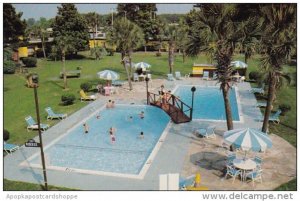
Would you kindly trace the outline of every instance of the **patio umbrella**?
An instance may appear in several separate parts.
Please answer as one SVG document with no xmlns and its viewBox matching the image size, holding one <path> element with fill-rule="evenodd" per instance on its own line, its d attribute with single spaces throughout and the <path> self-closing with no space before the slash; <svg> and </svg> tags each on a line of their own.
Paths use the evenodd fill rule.
<svg viewBox="0 0 300 201">
<path fill-rule="evenodd" d="M 120 76 L 119 75 L 119 74 L 113 71 L 109 70 L 103 70 L 105 71 L 101 71 L 96 74 L 100 77 L 99 78 L 107 80 L 118 80 Z"/>
<path fill-rule="evenodd" d="M 138 62 L 140 63 L 136 63 L 135 66 L 134 64 L 135 68 L 141 68 L 144 69 L 149 68 L 152 66 L 150 64 L 143 62 Z"/>
<path fill-rule="evenodd" d="M 237 68 L 246 68 L 249 66 L 247 64 L 241 61 L 234 61 L 230 63 L 232 64 L 230 65 L 232 65 Z"/>
<path fill-rule="evenodd" d="M 248 151 L 252 150 L 253 151 L 262 151 L 272 147 L 272 143 L 271 140 L 267 134 L 260 131 L 256 129 L 250 128 L 245 128 L 241 129 L 236 129 L 224 132 L 224 140 L 230 145 L 234 145 L 235 147 L 247 152 Z"/>
</svg>

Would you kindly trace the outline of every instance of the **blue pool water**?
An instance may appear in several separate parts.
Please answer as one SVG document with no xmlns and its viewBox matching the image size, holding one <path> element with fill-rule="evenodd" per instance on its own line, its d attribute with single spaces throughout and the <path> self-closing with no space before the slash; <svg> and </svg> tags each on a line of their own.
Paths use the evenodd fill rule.
<svg viewBox="0 0 300 201">
<path fill-rule="evenodd" d="M 194 96 L 194 104 L 193 119 L 197 119 L 220 120 L 226 120 L 224 101 L 223 97 L 222 92 L 219 87 L 204 87 L 196 86 L 196 90 Z M 192 97 L 191 86 L 179 86 L 174 93 L 175 95 L 179 96 L 182 101 L 191 106 L 192 102 Z M 233 119 L 235 121 L 240 121 L 238 107 L 236 97 L 236 92 L 234 88 L 230 89 L 230 100 Z"/>
<path fill-rule="evenodd" d="M 138 174 L 148 158 L 170 119 L 163 111 L 158 108 L 150 106 L 140 106 L 118 105 L 112 109 L 104 109 L 98 112 L 101 116 L 98 120 L 94 114 L 86 121 L 89 127 L 89 134 L 84 134 L 83 122 L 76 126 L 66 135 L 44 151 L 52 167 L 53 166 L 90 170 L 118 173 L 133 174 Z M 116 142 L 112 145 L 108 131 L 110 127 L 116 128 Z M 30 163 L 40 163 L 40 157 L 35 157 Z M 143 110 L 145 114 L 145 118 L 141 120 L 138 115 Z M 139 135 L 142 130 L 144 133 L 144 139 L 140 139 Z M 127 120 L 130 116 L 134 117 L 132 121 Z"/>
</svg>

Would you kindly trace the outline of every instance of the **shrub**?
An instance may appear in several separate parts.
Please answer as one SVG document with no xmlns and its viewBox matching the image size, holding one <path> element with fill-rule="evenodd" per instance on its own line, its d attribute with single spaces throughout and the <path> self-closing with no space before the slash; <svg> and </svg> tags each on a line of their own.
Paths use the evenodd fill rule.
<svg viewBox="0 0 300 201">
<path fill-rule="evenodd" d="M 3 140 L 5 141 L 9 140 L 9 134 L 10 136 L 9 130 L 8 132 L 5 128 L 3 131 Z"/>
<path fill-rule="evenodd" d="M 80 86 L 80 87 L 83 91 L 88 92 L 90 89 L 91 91 L 92 85 L 92 84 L 88 82 L 84 82 L 86 83 L 82 83 Z"/>
<path fill-rule="evenodd" d="M 36 67 L 37 61 L 37 59 L 33 57 L 26 57 L 22 58 L 22 61 L 26 67 Z"/>
<path fill-rule="evenodd" d="M 159 57 L 162 55 L 161 52 L 156 52 L 156 56 Z"/>
<path fill-rule="evenodd" d="M 253 71 L 249 73 L 249 79 L 251 80 L 255 80 L 256 81 L 261 77 L 259 73 L 260 72 L 254 71 Z"/>
<path fill-rule="evenodd" d="M 63 104 L 64 105 L 72 105 L 74 103 L 75 99 L 75 95 L 73 94 L 64 94 L 63 96 L 62 94 L 61 100 Z"/>
<path fill-rule="evenodd" d="M 110 56 L 114 56 L 115 50 L 111 49 L 112 48 L 107 48 L 106 51 L 107 51 L 107 55 Z"/>
<path fill-rule="evenodd" d="M 286 113 L 287 112 L 291 110 L 291 106 L 288 104 L 280 104 L 279 107 L 279 109 L 283 112 L 280 114 L 284 116 Z"/>
<path fill-rule="evenodd" d="M 14 62 L 10 60 L 6 60 L 8 61 L 4 61 L 3 72 L 5 74 L 14 74 L 15 72 L 16 66 L 15 62 Z"/>
</svg>

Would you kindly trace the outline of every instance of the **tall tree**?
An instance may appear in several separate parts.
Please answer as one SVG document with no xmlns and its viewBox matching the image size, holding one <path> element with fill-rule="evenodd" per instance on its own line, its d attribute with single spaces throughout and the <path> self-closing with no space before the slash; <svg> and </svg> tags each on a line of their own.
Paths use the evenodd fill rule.
<svg viewBox="0 0 300 201">
<path fill-rule="evenodd" d="M 18 41 L 18 37 L 24 35 L 26 27 L 26 22 L 25 20 L 21 21 L 22 13 L 16 13 L 15 8 L 11 5 L 13 4 L 5 3 L 3 5 L 3 37 L 4 43 L 9 43 L 13 42 L 13 43 Z"/>
<path fill-rule="evenodd" d="M 237 24 L 233 20 L 235 16 L 236 12 L 236 4 L 200 4 L 200 11 L 193 10 L 193 15 L 197 17 L 197 21 L 193 21 L 188 23 L 188 24 L 192 25 L 189 37 L 189 41 L 187 45 L 187 54 L 194 56 L 198 55 L 202 51 L 204 51 L 208 49 L 213 50 L 214 59 L 216 60 L 217 64 L 217 72 L 221 90 L 222 90 L 225 107 L 226 116 L 227 124 L 227 129 L 232 131 L 233 127 L 233 122 L 231 109 L 229 95 L 232 79 L 232 69 L 230 65 L 235 45 L 240 36 L 237 31 Z"/>
<path fill-rule="evenodd" d="M 71 38 L 71 42 L 66 51 L 66 54 L 75 54 L 79 51 L 85 49 L 88 45 L 89 36 L 87 23 L 83 17 L 78 13 L 77 9 L 74 4 L 62 4 L 61 7 L 58 7 L 58 11 L 57 16 L 56 16 L 52 26 L 53 27 L 53 31 L 54 43 L 58 43 L 57 39 L 60 38 L 66 37 Z"/>
<path fill-rule="evenodd" d="M 152 3 L 142 3 L 138 4 L 131 3 L 127 4 L 118 4 L 117 9 L 118 13 L 117 16 L 119 16 L 124 17 L 126 13 L 126 18 L 131 21 L 135 23 L 140 27 L 142 28 L 144 34 L 145 44 L 150 40 L 155 38 L 157 36 L 158 28 L 156 25 L 159 18 L 156 17 L 156 10 L 157 12 L 156 4 Z"/>
<path fill-rule="evenodd" d="M 279 84 L 280 77 L 282 74 L 282 65 L 286 62 L 289 55 L 294 48 L 295 50 L 296 40 L 296 4 L 272 4 L 270 5 L 266 5 L 261 8 L 262 13 L 264 21 L 262 30 L 263 30 L 261 43 L 263 51 L 262 60 L 262 65 L 269 75 L 268 78 L 268 96 L 267 105 L 264 116 L 264 120 L 262 128 L 262 132 L 267 132 L 268 128 L 268 124 L 269 118 L 272 108 L 272 106 L 276 92 L 276 88 Z"/>
<path fill-rule="evenodd" d="M 95 41 L 97 30 L 98 32 L 98 27 L 100 27 L 101 18 L 99 14 L 94 12 L 90 12 L 88 13 L 83 15 L 90 29 L 92 29 L 93 33 L 93 35 L 94 49 L 97 45 L 96 44 L 96 39 Z"/>
<path fill-rule="evenodd" d="M 176 41 L 178 41 L 178 33 L 179 35 L 178 29 L 179 29 L 177 25 L 173 25 L 169 24 L 167 28 L 165 34 L 166 32 L 166 39 L 167 37 L 169 47 L 167 48 L 169 49 L 168 54 L 169 72 L 169 73 L 173 73 L 174 63 L 174 52 L 176 48 Z"/>
<path fill-rule="evenodd" d="M 124 18 L 120 18 L 115 21 L 114 24 L 113 28 L 107 33 L 107 41 L 110 45 L 115 46 L 119 49 L 121 53 L 121 57 L 123 65 L 126 71 L 127 76 L 130 89 L 130 90 L 134 89 L 132 87 L 131 79 L 132 61 L 132 55 L 133 51 L 141 46 L 144 42 L 144 38 L 142 30 L 135 24 L 128 20 Z M 128 59 L 125 58 L 128 57 Z"/>
</svg>

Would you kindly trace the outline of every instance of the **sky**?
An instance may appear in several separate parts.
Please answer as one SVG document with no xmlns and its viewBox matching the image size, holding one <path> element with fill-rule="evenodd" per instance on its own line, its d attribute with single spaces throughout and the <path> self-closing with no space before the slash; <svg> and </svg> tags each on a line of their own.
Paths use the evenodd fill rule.
<svg viewBox="0 0 300 201">
<path fill-rule="evenodd" d="M 26 19 L 31 18 L 39 19 L 40 17 L 44 17 L 48 19 L 51 18 L 55 17 L 55 16 L 57 12 L 57 7 L 61 5 L 59 4 L 13 4 L 14 8 L 15 7 L 17 12 L 23 12 L 22 19 Z M 117 4 L 75 4 L 77 8 L 80 13 L 95 12 L 99 13 L 100 14 L 107 14 L 111 12 L 111 9 L 115 9 L 117 6 Z M 193 8 L 193 4 L 156 4 L 158 10 L 157 13 L 159 14 L 163 14 L 167 13 L 171 14 L 178 13 L 178 14 L 187 13 Z"/>
</svg>

